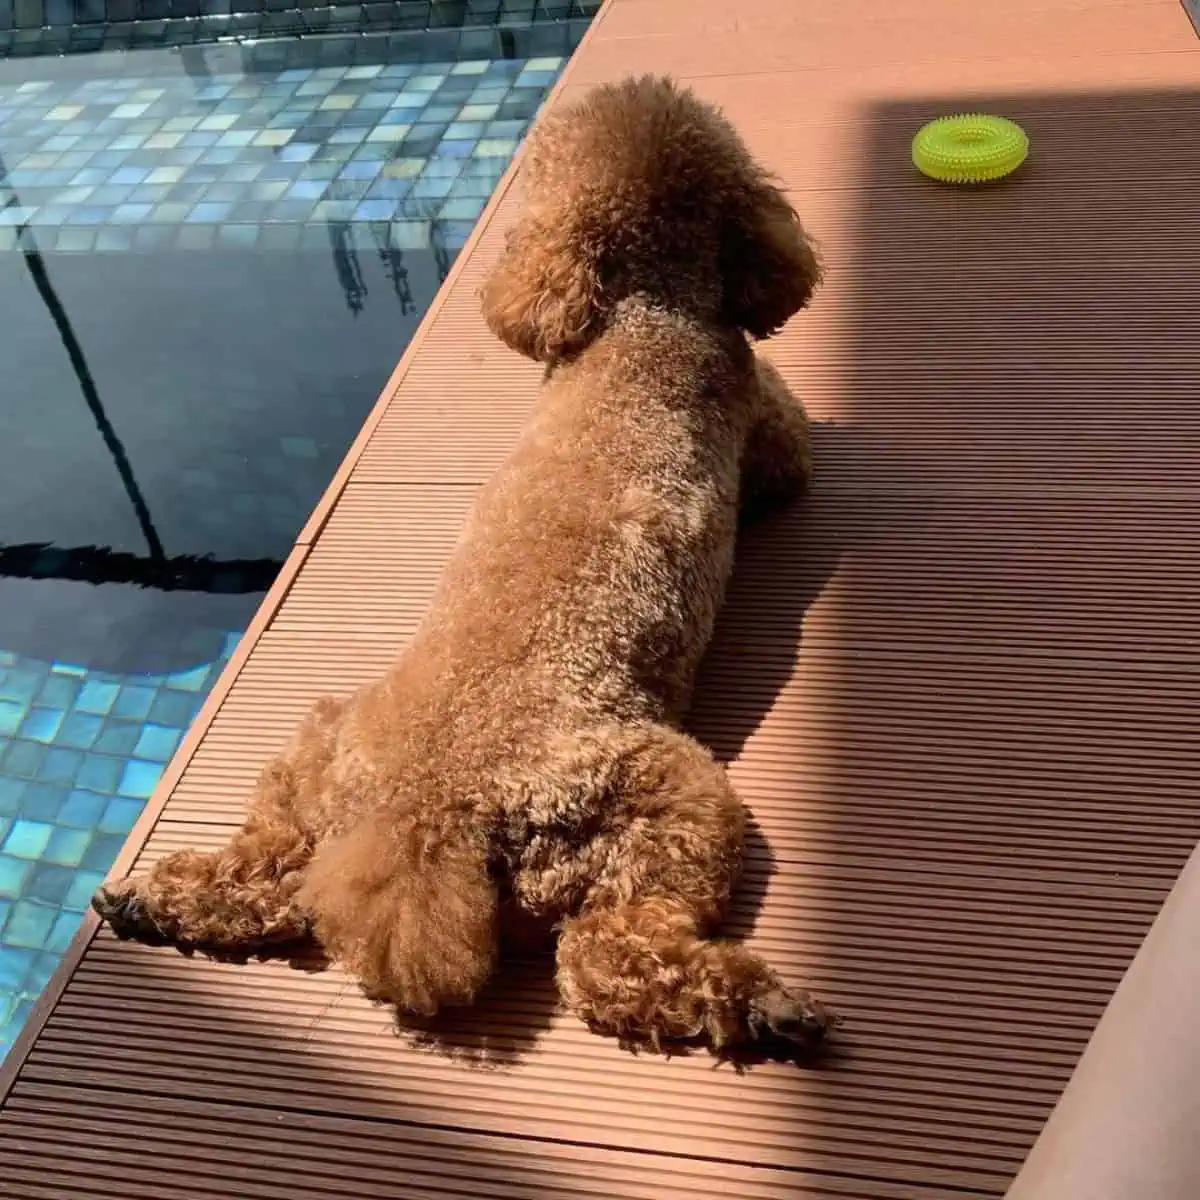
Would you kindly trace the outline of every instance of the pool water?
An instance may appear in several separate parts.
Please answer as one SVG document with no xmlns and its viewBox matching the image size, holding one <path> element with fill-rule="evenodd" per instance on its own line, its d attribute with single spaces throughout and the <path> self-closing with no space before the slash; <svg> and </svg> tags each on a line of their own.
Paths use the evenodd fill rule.
<svg viewBox="0 0 1200 1200">
<path fill-rule="evenodd" d="M 305 520 L 356 433 L 582 30 L 509 30 L 486 57 L 476 36 L 448 56 L 444 31 L 426 55 L 410 34 L 399 47 L 385 36 L 307 40 L 0 62 L 0 308 L 5 318 L 5 384 L 0 403 L 0 1057 L 8 1049 L 79 925 L 91 894 L 104 877 Z"/>
</svg>

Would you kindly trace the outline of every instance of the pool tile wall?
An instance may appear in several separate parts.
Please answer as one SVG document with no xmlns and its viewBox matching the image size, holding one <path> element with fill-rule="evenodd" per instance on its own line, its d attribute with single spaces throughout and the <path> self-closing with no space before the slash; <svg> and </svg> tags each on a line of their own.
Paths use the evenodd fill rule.
<svg viewBox="0 0 1200 1200">
<path fill-rule="evenodd" d="M 562 54 L 526 58 L 383 62 L 294 67 L 259 74 L 149 75 L 132 68 L 126 77 L 36 79 L 0 86 L 0 248 L 109 253 L 130 250 L 328 246 L 330 225 L 351 225 L 350 238 L 365 249 L 413 250 L 432 244 L 452 253 L 460 249 L 565 60 Z"/>
<path fill-rule="evenodd" d="M 452 33 L 465 29 L 521 27 L 534 23 L 546 26 L 594 16 L 602 0 L 367 0 L 363 2 L 303 0 L 0 0 L 0 57 L 84 52 L 125 47 L 185 46 L 231 38 L 268 38 L 304 34 L 440 31 Z"/>
</svg>

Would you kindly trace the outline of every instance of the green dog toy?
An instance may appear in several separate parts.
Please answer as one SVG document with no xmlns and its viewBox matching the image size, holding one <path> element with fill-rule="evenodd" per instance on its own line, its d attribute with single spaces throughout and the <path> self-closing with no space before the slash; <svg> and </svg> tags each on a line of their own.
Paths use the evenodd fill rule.
<svg viewBox="0 0 1200 1200">
<path fill-rule="evenodd" d="M 1029 155 L 1029 140 L 1023 129 L 1015 123 L 1004 118 L 980 114 L 962 114 L 934 120 L 917 132 L 912 145 L 912 162 L 925 175 L 942 182 L 961 184 L 974 184 L 998 180 L 1016 170 Z"/>
</svg>

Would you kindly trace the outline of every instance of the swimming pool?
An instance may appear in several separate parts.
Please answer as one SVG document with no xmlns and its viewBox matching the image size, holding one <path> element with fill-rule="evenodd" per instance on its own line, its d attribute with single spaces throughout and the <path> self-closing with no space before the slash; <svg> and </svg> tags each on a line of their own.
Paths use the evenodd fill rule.
<svg viewBox="0 0 1200 1200">
<path fill-rule="evenodd" d="M 76 931 L 93 889 L 102 880 L 318 497 L 347 449 L 584 27 L 577 20 L 429 35 L 327 37 L 0 61 L 0 305 L 6 317 L 5 386 L 0 403 L 0 1055 L 7 1050 Z"/>
</svg>

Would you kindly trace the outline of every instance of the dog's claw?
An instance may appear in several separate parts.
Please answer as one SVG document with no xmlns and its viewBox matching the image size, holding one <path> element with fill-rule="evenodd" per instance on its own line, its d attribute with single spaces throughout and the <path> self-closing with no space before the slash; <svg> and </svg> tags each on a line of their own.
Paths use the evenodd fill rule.
<svg viewBox="0 0 1200 1200">
<path fill-rule="evenodd" d="M 117 895 L 104 886 L 100 886 L 91 898 L 91 907 L 105 922 L 111 922 L 118 917 L 123 907 L 124 901 Z"/>
<path fill-rule="evenodd" d="M 134 939 L 151 944 L 166 942 L 166 937 L 148 915 L 136 891 L 131 890 L 123 891 L 101 886 L 92 897 L 91 906 L 101 919 L 108 924 L 119 939 L 124 940 Z"/>
<path fill-rule="evenodd" d="M 757 998 L 752 1005 L 749 1020 L 751 1030 L 756 1038 L 773 1036 L 808 1047 L 816 1046 L 824 1040 L 831 1028 L 839 1022 L 837 1016 L 823 1004 L 803 992 L 791 993 L 779 987 Z"/>
</svg>

